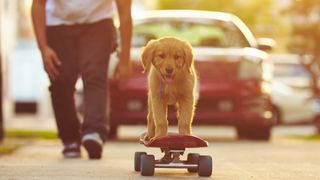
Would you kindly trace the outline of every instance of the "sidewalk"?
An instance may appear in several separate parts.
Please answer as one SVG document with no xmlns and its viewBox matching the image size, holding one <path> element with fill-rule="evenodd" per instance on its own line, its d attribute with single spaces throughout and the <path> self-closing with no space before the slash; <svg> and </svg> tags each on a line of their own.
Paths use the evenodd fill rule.
<svg viewBox="0 0 320 180">
<path fill-rule="evenodd" d="M 36 115 L 28 114 L 24 114 L 22 115 L 14 115 L 8 118 L 4 123 L 5 128 L 8 129 L 12 129 L 31 130 L 43 130 L 52 131 L 56 132 L 57 131 L 55 122 L 53 117 L 47 117 Z"/>
<path fill-rule="evenodd" d="M 62 146 L 59 139 L 52 140 L 48 140 L 28 138 L 5 138 L 5 143 L 10 144 L 16 143 L 20 145 L 20 148 L 11 154 L 0 156 L 0 180 L 5 179 L 59 179 L 120 179 L 132 179 L 131 174 L 134 168 L 129 167 L 123 168 L 126 164 L 131 163 L 132 157 L 132 152 L 126 150 L 131 149 L 138 149 L 133 146 L 139 146 L 136 139 L 133 140 L 127 139 L 127 141 L 132 141 L 124 144 L 120 142 L 107 143 L 104 152 L 103 160 L 88 160 L 86 152 L 82 147 L 82 159 L 64 159 L 61 152 L 62 150 Z M 15 130 L 47 131 L 56 132 L 56 125 L 54 119 L 37 115 L 17 115 L 6 119 L 5 126 L 6 129 Z M 124 170 L 130 173 L 123 173 Z"/>
<path fill-rule="evenodd" d="M 57 180 L 78 179 L 131 179 L 135 174 L 131 166 L 132 155 L 131 151 L 127 151 L 127 149 L 138 149 L 134 146 L 138 146 L 134 142 L 125 144 L 113 142 L 114 143 L 109 143 L 105 146 L 104 155 L 102 160 L 88 160 L 87 156 L 83 148 L 82 151 L 82 159 L 63 159 L 61 152 L 61 143 L 57 140 L 44 141 L 38 140 L 22 147 L 13 154 L 8 156 L 0 157 L 0 179 L 19 179 L 23 180 L 32 179 L 52 179 Z"/>
<path fill-rule="evenodd" d="M 190 149 L 186 153 L 193 152 L 213 156 L 213 175 L 209 178 L 199 178 L 196 173 L 189 173 L 184 169 L 156 169 L 155 176 L 151 179 L 207 179 L 240 180 L 256 179 L 259 180 L 299 180 L 303 179 L 314 180 L 318 180 L 320 176 L 319 166 L 320 162 L 319 150 L 320 146 L 320 142 L 284 141 L 274 141 L 269 143 L 261 142 L 237 141 L 226 140 L 222 141 L 210 141 L 210 148 Z M 143 177 L 133 169 L 134 151 L 145 151 L 156 156 L 157 159 L 161 157 L 160 150 L 155 148 L 146 148 L 133 139 L 123 139 L 125 140 L 107 142 L 104 148 L 103 156 L 101 160 L 88 160 L 86 153 L 82 151 L 82 158 L 78 159 L 63 159 L 61 153 L 61 146 L 58 140 L 45 141 L 41 140 L 31 142 L 10 155 L 0 157 L 0 179 L 3 180 L 34 180 L 41 179 L 65 180 L 94 179 L 115 180 L 150 179 L 150 177 Z"/>
<path fill-rule="evenodd" d="M 206 155 L 211 155 L 213 158 L 213 175 L 209 178 L 199 178 L 196 173 L 189 173 L 184 169 L 156 169 L 154 179 L 202 179 L 245 180 L 251 179 L 264 180 L 281 180 L 285 179 L 296 180 L 306 179 L 311 180 L 319 180 L 320 174 L 320 158 L 319 153 L 320 145 L 320 141 L 306 141 L 300 140 L 284 139 L 277 135 L 284 130 L 276 129 L 275 137 L 269 142 L 245 141 L 236 141 L 234 132 L 231 128 L 215 127 L 194 127 L 195 134 L 209 140 L 210 146 L 207 148 L 191 149 L 187 149 L 186 154 L 191 152 Z M 0 156 L 0 180 L 25 180 L 50 179 L 57 180 L 102 179 L 107 180 L 150 179 L 150 177 L 143 177 L 139 173 L 134 171 L 134 152 L 139 151 L 144 151 L 150 154 L 154 154 L 156 158 L 160 158 L 162 154 L 158 148 L 147 148 L 138 143 L 139 134 L 145 130 L 146 126 L 131 126 L 119 128 L 119 140 L 115 141 L 108 141 L 105 145 L 102 160 L 89 160 L 84 149 L 82 147 L 82 158 L 76 159 L 63 159 L 61 152 L 62 148 L 61 144 L 59 140 L 26 139 L 20 139 L 20 141 L 25 141 L 23 146 L 13 153 L 9 155 Z M 20 116 L 6 126 L 17 128 L 37 128 L 40 130 L 55 130 L 55 125 L 53 119 L 40 119 L 30 116 Z M 309 127 L 301 127 L 307 133 L 311 133 L 313 129 Z M 285 133 L 291 130 L 290 127 Z"/>
</svg>

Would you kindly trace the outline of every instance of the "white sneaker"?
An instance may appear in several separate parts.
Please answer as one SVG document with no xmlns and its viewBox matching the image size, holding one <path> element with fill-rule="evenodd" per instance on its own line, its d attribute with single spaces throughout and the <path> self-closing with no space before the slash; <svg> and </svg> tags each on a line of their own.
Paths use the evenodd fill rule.
<svg viewBox="0 0 320 180">
<path fill-rule="evenodd" d="M 88 153 L 90 159 L 100 159 L 101 157 L 103 146 L 103 142 L 99 134 L 95 132 L 94 133 L 90 133 L 86 134 L 82 137 L 82 145 L 84 146 Z"/>
<path fill-rule="evenodd" d="M 64 148 L 62 152 L 65 158 L 77 158 L 81 157 L 80 144 L 76 142 L 72 142 L 74 143 L 69 143 L 64 145 Z"/>
</svg>

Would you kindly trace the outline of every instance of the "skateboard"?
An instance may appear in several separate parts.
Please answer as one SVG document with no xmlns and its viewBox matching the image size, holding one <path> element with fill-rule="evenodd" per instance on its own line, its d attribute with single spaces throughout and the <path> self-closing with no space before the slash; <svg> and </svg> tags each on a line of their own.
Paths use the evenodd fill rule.
<svg viewBox="0 0 320 180">
<path fill-rule="evenodd" d="M 197 153 L 189 153 L 187 156 L 187 160 L 181 160 L 180 158 L 184 153 L 186 148 L 191 148 L 208 147 L 208 142 L 198 137 L 191 135 L 182 135 L 175 133 L 169 133 L 165 136 L 155 139 L 151 141 L 146 141 L 144 138 L 146 133 L 142 133 L 140 137 L 140 143 L 147 147 L 160 148 L 162 153 L 164 153 L 164 155 L 161 159 L 155 160 L 155 156 L 144 152 L 135 152 L 134 163 L 134 167 L 135 171 L 139 172 L 140 170 L 142 176 L 153 176 L 154 174 L 155 168 L 186 168 L 190 172 L 197 172 L 199 176 L 209 177 L 212 173 L 212 157 L 207 155 L 201 155 Z"/>
</svg>

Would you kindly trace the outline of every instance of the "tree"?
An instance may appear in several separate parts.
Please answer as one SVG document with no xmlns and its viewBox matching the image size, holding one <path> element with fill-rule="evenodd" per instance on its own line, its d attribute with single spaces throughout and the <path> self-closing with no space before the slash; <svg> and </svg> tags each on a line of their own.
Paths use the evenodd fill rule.
<svg viewBox="0 0 320 180">
<path fill-rule="evenodd" d="M 247 26 L 255 33 L 261 34 L 258 32 L 256 32 L 257 27 L 261 25 L 264 26 L 272 24 L 279 24 L 279 18 L 275 18 L 273 12 L 274 0 L 257 0 L 253 1 L 243 0 L 174 0 L 176 1 L 168 0 L 158 0 L 156 6 L 157 9 L 189 9 L 200 10 L 219 11 L 232 13 L 234 14 L 244 21 Z M 265 29 L 264 27 L 259 29 Z"/>
<path fill-rule="evenodd" d="M 289 45 L 288 49 L 293 53 L 299 54 L 301 63 L 309 73 L 310 77 L 310 85 L 314 97 L 320 99 L 320 91 L 318 85 L 319 80 L 320 58 L 320 5 L 317 0 L 296 0 L 292 2 L 291 7 L 285 11 L 285 12 L 291 16 L 292 36 L 291 41 Z"/>
</svg>

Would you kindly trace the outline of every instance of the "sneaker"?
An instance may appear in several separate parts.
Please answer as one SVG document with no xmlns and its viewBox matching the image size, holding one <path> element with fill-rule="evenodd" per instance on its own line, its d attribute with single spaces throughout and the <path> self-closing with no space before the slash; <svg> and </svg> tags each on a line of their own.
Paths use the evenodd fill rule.
<svg viewBox="0 0 320 180">
<path fill-rule="evenodd" d="M 62 152 L 65 158 L 76 158 L 81 157 L 80 144 L 76 142 L 72 142 L 74 143 L 69 143 L 64 145 L 64 148 Z"/>
<path fill-rule="evenodd" d="M 87 151 L 90 159 L 100 159 L 101 157 L 103 146 L 103 142 L 99 134 L 97 133 L 88 133 L 90 134 L 85 134 L 82 138 L 82 143 L 85 148 Z"/>
</svg>

